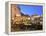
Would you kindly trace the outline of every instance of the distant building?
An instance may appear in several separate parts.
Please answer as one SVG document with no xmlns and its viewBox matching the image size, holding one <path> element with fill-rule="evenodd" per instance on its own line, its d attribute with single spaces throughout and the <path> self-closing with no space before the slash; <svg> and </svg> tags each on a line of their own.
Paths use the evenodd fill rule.
<svg viewBox="0 0 46 36">
<path fill-rule="evenodd" d="M 31 16 L 32 23 L 35 24 L 43 24 L 43 16 L 42 16 L 35 15 Z"/>
</svg>

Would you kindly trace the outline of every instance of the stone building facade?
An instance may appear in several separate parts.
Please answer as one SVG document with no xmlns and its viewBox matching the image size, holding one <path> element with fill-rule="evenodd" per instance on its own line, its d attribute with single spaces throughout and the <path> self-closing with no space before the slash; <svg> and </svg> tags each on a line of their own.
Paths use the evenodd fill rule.
<svg viewBox="0 0 46 36">
<path fill-rule="evenodd" d="M 14 4 L 11 4 L 11 11 L 12 15 L 11 13 L 12 16 L 10 16 L 14 19 L 15 16 L 21 16 L 20 11 L 18 8 L 18 6 Z"/>
</svg>

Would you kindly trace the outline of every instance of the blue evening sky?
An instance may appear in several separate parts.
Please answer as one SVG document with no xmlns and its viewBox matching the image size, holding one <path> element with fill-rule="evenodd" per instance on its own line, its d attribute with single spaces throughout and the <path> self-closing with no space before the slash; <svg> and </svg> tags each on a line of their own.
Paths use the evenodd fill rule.
<svg viewBox="0 0 46 36">
<path fill-rule="evenodd" d="M 21 10 L 22 13 L 30 15 L 30 16 L 35 14 L 42 15 L 43 13 L 43 6 L 37 5 L 26 5 L 20 4 L 19 6 Z"/>
</svg>

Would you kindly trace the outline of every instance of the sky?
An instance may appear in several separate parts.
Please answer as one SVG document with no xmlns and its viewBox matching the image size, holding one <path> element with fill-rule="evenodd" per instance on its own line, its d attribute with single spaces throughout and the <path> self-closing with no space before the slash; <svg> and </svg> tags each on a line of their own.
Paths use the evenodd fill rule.
<svg viewBox="0 0 46 36">
<path fill-rule="evenodd" d="M 43 6 L 39 5 L 26 5 L 20 4 L 19 6 L 21 10 L 21 12 L 30 16 L 35 14 L 40 15 L 44 14 L 43 13 Z"/>
</svg>

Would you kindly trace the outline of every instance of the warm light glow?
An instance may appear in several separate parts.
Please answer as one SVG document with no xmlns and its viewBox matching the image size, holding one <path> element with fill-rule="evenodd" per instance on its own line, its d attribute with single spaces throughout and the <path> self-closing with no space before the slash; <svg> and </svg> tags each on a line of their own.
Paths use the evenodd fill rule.
<svg viewBox="0 0 46 36">
<path fill-rule="evenodd" d="M 29 20 L 31 19 L 29 18 L 28 18 Z"/>
<path fill-rule="evenodd" d="M 16 14 L 16 16 L 22 16 L 20 14 Z"/>
</svg>

